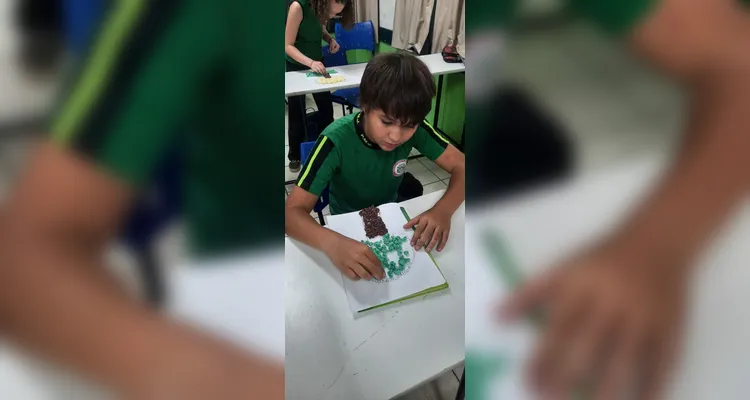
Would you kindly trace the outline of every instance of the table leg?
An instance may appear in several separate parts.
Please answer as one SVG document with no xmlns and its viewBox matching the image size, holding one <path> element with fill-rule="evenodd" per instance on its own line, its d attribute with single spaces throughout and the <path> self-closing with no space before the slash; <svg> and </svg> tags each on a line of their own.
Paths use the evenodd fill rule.
<svg viewBox="0 0 750 400">
<path fill-rule="evenodd" d="M 144 286 L 145 297 L 149 305 L 158 309 L 163 307 L 166 299 L 166 287 L 160 266 L 157 261 L 153 247 L 150 245 L 143 249 L 136 250 L 136 256 L 142 279 Z"/>
<path fill-rule="evenodd" d="M 462 377 L 461 377 L 459 386 L 458 391 L 456 395 L 456 400 L 464 400 L 465 398 L 465 367 L 462 373 Z"/>
<path fill-rule="evenodd" d="M 438 126 L 440 106 L 442 96 L 442 92 L 444 75 L 440 75 L 438 78 L 438 82 L 436 99 L 434 117 L 433 125 L 436 127 Z"/>
<path fill-rule="evenodd" d="M 306 94 L 301 96 L 305 96 L 303 102 L 304 100 L 304 104 L 302 110 L 302 121 L 304 132 L 304 141 L 308 141 L 308 134 L 307 115 L 306 111 L 307 109 L 306 98 Z M 285 185 L 287 185 L 292 184 L 296 182 L 296 178 L 292 180 L 287 180 L 285 181 Z M 287 103 L 288 104 L 288 100 L 285 100 Z"/>
</svg>

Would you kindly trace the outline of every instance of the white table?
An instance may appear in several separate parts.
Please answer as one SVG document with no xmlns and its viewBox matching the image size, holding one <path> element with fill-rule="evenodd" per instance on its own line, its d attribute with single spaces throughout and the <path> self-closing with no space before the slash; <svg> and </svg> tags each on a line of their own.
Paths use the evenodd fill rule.
<svg viewBox="0 0 750 400">
<path fill-rule="evenodd" d="M 391 398 L 429 380 L 444 371 L 454 367 L 464 360 L 464 205 L 453 215 L 450 241 L 442 252 L 433 254 L 449 284 L 449 289 L 354 318 L 348 307 L 341 274 L 323 254 L 293 240 L 286 239 L 286 397 L 291 400 L 340 399 L 354 400 L 365 399 L 382 400 Z M 436 202 L 445 191 L 439 191 L 402 203 L 412 215 L 424 212 Z"/>
<path fill-rule="evenodd" d="M 309 70 L 285 72 L 285 97 L 293 96 L 351 88 L 359 86 L 366 63 L 361 63 L 332 67 L 346 77 L 346 81 L 327 85 L 318 84 L 315 79 L 306 78 L 306 75 Z M 442 58 L 442 54 L 430 54 L 428 55 L 418 56 L 428 67 L 433 75 L 438 76 L 466 71 L 464 63 L 446 63 Z"/>
<path fill-rule="evenodd" d="M 483 227 L 493 227 L 503 235 L 517 264 L 528 276 L 538 272 L 541 268 L 559 259 L 563 255 L 604 232 L 624 217 L 628 206 L 645 194 L 665 163 L 662 157 L 650 157 L 590 176 L 583 177 L 556 187 L 494 205 L 490 208 L 469 214 L 467 225 L 467 288 L 466 342 L 467 348 L 488 354 L 494 349 L 502 328 L 490 321 L 492 314 L 489 307 L 497 301 L 498 285 L 493 289 L 489 281 L 499 280 L 493 269 L 474 255 L 483 250 L 476 245 L 477 231 Z M 750 365 L 750 286 L 750 208 L 746 205 L 718 237 L 701 261 L 691 294 L 691 306 L 683 359 L 679 366 L 670 399 L 689 400 L 715 399 L 738 400 L 747 398 L 747 376 Z"/>
</svg>

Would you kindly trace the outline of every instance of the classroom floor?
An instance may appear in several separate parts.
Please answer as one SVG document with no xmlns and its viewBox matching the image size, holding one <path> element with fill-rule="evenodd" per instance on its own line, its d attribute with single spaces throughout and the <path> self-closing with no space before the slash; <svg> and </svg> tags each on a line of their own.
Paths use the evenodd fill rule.
<svg viewBox="0 0 750 400">
<path fill-rule="evenodd" d="M 447 188 L 450 178 L 450 174 L 445 171 L 433 162 L 425 157 L 421 157 L 416 159 L 412 159 L 407 162 L 407 172 L 411 173 L 421 182 L 424 189 L 424 194 L 426 194 Z M 294 173 L 289 170 L 289 161 L 287 157 L 289 148 L 288 137 L 286 134 L 287 125 L 287 117 L 285 113 L 285 150 L 284 154 L 285 170 L 285 181 L 293 180 L 297 178 L 298 173 Z M 334 105 L 334 118 L 337 119 L 343 116 L 342 110 L 340 106 Z M 311 95 L 306 96 L 307 108 L 316 108 Z M 293 183 L 285 186 L 285 199 L 289 194 L 294 185 Z M 327 206 L 323 212 L 324 217 L 331 214 Z M 413 149 L 410 155 L 420 155 L 417 150 Z M 310 213 L 317 219 L 317 213 Z"/>
</svg>

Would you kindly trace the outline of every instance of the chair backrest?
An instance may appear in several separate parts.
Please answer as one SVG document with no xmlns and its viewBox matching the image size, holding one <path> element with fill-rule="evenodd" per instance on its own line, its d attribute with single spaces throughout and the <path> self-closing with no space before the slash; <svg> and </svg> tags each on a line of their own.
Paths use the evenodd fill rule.
<svg viewBox="0 0 750 400">
<path fill-rule="evenodd" d="M 374 54 L 375 50 L 375 31 L 372 21 L 356 23 L 350 30 L 346 30 L 341 24 L 336 24 L 335 31 L 336 39 L 344 52 L 352 50 L 367 50 Z"/>
<path fill-rule="evenodd" d="M 300 144 L 301 159 L 302 165 L 306 162 L 309 155 L 309 154 L 314 146 L 315 142 L 316 141 L 310 141 L 308 142 L 304 142 Z"/>
<path fill-rule="evenodd" d="M 329 44 L 322 47 L 323 58 L 323 62 L 326 67 L 332 67 L 344 65 L 348 64 L 345 51 L 341 49 L 335 53 L 330 53 Z"/>
<path fill-rule="evenodd" d="M 303 142 L 300 146 L 301 159 L 303 166 L 304 166 L 316 142 L 311 141 L 309 142 Z M 327 186 L 321 194 L 314 208 L 315 212 L 322 211 L 329 203 L 329 192 Z M 300 173 L 304 173 L 304 169 L 303 171 Z"/>
<path fill-rule="evenodd" d="M 64 23 L 66 35 L 67 46 L 74 56 L 81 57 L 88 47 L 95 32 L 101 21 L 101 19 L 105 12 L 105 0 L 65 0 L 64 4 L 65 16 Z"/>
</svg>

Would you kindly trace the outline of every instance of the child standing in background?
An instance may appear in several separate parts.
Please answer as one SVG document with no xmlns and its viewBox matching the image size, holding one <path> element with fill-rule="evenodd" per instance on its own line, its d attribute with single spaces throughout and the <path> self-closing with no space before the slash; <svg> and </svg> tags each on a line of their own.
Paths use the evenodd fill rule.
<svg viewBox="0 0 750 400">
<path fill-rule="evenodd" d="M 353 4 L 348 0 L 293 0 L 289 5 L 286 25 L 285 38 L 286 71 L 299 71 L 308 69 L 321 74 L 325 73 L 326 69 L 322 62 L 323 57 L 321 43 L 324 39 L 329 45 L 329 52 L 336 53 L 339 49 L 339 45 L 325 29 L 329 19 L 341 14 L 341 23 L 348 29 L 353 25 L 354 19 Z M 305 139 L 304 115 L 306 111 L 305 95 L 288 97 L 288 113 L 289 169 L 293 172 L 299 172 L 301 163 L 300 146 Z M 318 109 L 320 132 L 333 121 L 333 107 L 330 91 L 312 94 Z"/>
</svg>

